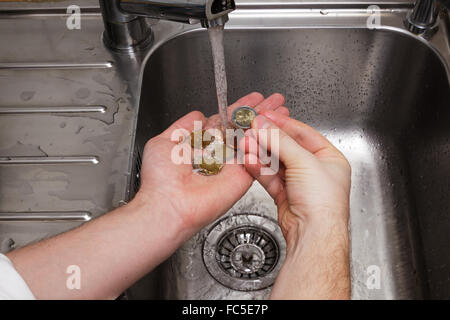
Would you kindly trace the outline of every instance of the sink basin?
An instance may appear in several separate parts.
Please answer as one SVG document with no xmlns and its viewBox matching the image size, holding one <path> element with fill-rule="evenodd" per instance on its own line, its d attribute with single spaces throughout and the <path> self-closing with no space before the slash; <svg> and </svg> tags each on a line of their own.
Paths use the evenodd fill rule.
<svg viewBox="0 0 450 320">
<path fill-rule="evenodd" d="M 274 92 L 283 93 L 292 116 L 318 129 L 346 155 L 353 169 L 351 197 L 351 253 L 352 297 L 356 299 L 389 299 L 450 298 L 450 125 L 450 89 L 447 71 L 442 59 L 425 42 L 406 34 L 390 30 L 371 30 L 360 28 L 277 28 L 257 29 L 236 27 L 225 31 L 225 44 L 230 103 L 252 91 L 259 91 L 266 96 Z M 218 112 L 209 41 L 206 31 L 194 29 L 162 42 L 151 54 L 145 65 L 137 124 L 133 175 L 139 170 L 140 154 L 146 141 L 160 133 L 174 121 L 192 110 L 199 110 L 208 116 Z M 271 287 L 253 291 L 235 290 L 217 280 L 204 263 L 204 243 L 214 226 L 211 225 L 190 240 L 162 265 L 128 290 L 128 298 L 239 299 L 267 298 Z M 270 198 L 257 183 L 227 214 L 253 214 L 276 219 L 276 210 Z M 130 185 L 131 197 L 140 183 L 135 178 Z"/>
</svg>

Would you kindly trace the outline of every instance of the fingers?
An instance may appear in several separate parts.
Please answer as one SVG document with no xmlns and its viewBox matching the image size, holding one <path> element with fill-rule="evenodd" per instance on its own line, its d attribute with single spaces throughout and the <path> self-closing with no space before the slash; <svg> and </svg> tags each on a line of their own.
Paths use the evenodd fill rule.
<svg viewBox="0 0 450 320">
<path fill-rule="evenodd" d="M 285 102 L 284 96 L 278 93 L 273 94 L 266 99 L 258 92 L 254 92 L 240 99 L 229 107 L 227 111 L 228 115 L 228 119 L 231 120 L 232 114 L 235 109 L 242 106 L 248 106 L 253 107 L 258 113 L 263 110 L 275 110 L 283 106 Z M 287 108 L 283 107 L 281 110 L 285 115 Z"/>
<path fill-rule="evenodd" d="M 288 117 L 290 116 L 290 112 L 288 108 L 284 106 L 283 106 L 276 108 L 274 111 Z"/>
<path fill-rule="evenodd" d="M 284 189 L 284 184 L 280 176 L 274 172 L 274 174 L 270 175 L 261 175 L 262 170 L 261 170 L 264 166 L 259 160 L 255 154 L 247 154 L 245 160 L 245 169 L 249 172 L 251 176 L 259 182 L 266 190 L 273 199 L 277 199 L 277 198 Z"/>
<path fill-rule="evenodd" d="M 287 169 L 296 168 L 303 163 L 314 161 L 314 156 L 300 145 L 284 131 L 271 121 L 262 115 L 258 115 L 252 123 L 252 130 L 248 130 L 248 134 L 258 139 L 258 144 L 267 150 L 271 152 L 271 157 L 278 158 L 283 162 Z"/>
<path fill-rule="evenodd" d="M 252 135 L 248 135 L 239 141 L 238 148 L 246 154 L 251 154 L 257 156 L 261 155 L 264 150 L 258 144 L 255 138 L 254 139 Z M 286 168 L 283 163 L 278 163 L 278 170 L 276 171 L 272 168 L 268 168 L 272 161 L 278 161 L 278 158 L 271 158 L 267 165 L 262 163 L 260 159 L 256 158 L 259 161 L 255 161 L 255 159 L 253 156 L 249 158 L 245 158 L 245 160 L 251 160 L 254 162 L 249 163 L 250 165 L 260 164 L 259 168 L 264 168 L 269 175 L 277 174 L 283 182 L 285 180 L 285 176 Z M 244 163 L 246 166 L 249 162 L 244 161 Z M 266 157 L 265 155 L 262 157 Z M 258 168 L 254 168 L 255 170 Z"/>
<path fill-rule="evenodd" d="M 195 121 L 199 121 L 202 123 L 202 127 L 204 126 L 206 122 L 206 118 L 205 117 L 201 112 L 197 111 L 192 111 L 194 112 L 191 112 L 179 119 L 175 122 L 167 129 L 162 133 L 161 132 L 160 136 L 168 139 L 171 139 L 172 135 L 173 134 L 175 130 L 186 130 L 188 134 L 194 130 L 194 125 Z M 184 136 L 187 134 L 183 134 Z"/>
<path fill-rule="evenodd" d="M 230 106 L 228 110 L 229 119 L 231 119 L 231 115 L 234 110 L 235 109 L 240 106 L 246 105 L 254 107 L 258 112 L 264 110 L 275 110 L 281 114 L 285 116 L 289 116 L 289 111 L 286 107 L 282 106 L 285 101 L 284 97 L 280 94 L 274 94 L 265 100 L 261 93 L 253 92 L 243 97 Z M 198 111 L 193 111 L 178 120 L 174 123 L 166 130 L 160 135 L 169 139 L 175 129 L 184 129 L 190 132 L 194 129 L 194 121 L 201 121 L 203 126 L 207 120 L 202 113 Z"/>
<path fill-rule="evenodd" d="M 241 106 L 246 105 L 253 107 L 254 107 L 263 101 L 264 101 L 264 97 L 260 93 L 256 92 L 253 92 L 241 98 L 237 101 L 227 108 L 227 112 L 228 120 L 231 121 L 232 114 L 235 109 Z M 205 129 L 214 128 L 218 128 L 221 124 L 221 120 L 219 114 L 212 115 L 214 116 L 209 117 Z"/>
<path fill-rule="evenodd" d="M 259 104 L 264 101 L 264 97 L 261 93 L 257 92 L 253 92 L 241 98 L 231 105 L 229 108 L 235 108 L 240 106 L 247 105 L 253 107 L 255 107 Z"/>
<path fill-rule="evenodd" d="M 255 107 L 264 101 L 264 96 L 261 94 L 257 92 L 253 92 L 241 98 L 237 101 L 228 107 L 227 112 L 229 121 L 230 119 L 231 121 L 232 114 L 235 109 L 241 106 L 246 106 Z"/>
<path fill-rule="evenodd" d="M 280 112 L 275 112 L 268 110 L 264 110 L 261 114 L 272 121 L 277 126 L 289 135 L 293 139 L 304 148 L 313 154 L 317 155 L 321 152 L 322 156 L 325 153 L 341 154 L 326 138 L 314 129 L 307 125 L 301 122 L 291 118 Z"/>
<path fill-rule="evenodd" d="M 274 110 L 281 106 L 285 103 L 285 99 L 284 96 L 278 93 L 275 93 L 263 101 L 258 104 L 255 108 L 255 110 L 259 113 L 265 110 Z"/>
</svg>

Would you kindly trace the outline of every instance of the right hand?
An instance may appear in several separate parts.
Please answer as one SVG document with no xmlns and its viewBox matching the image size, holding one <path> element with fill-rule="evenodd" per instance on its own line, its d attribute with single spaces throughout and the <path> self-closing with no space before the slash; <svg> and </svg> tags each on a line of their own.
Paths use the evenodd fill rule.
<svg viewBox="0 0 450 320">
<path fill-rule="evenodd" d="M 300 243 L 306 233 L 313 234 L 315 239 L 321 235 L 327 237 L 337 231 L 341 234 L 347 232 L 349 213 L 349 201 L 351 168 L 344 155 L 335 148 L 328 140 L 312 128 L 301 122 L 284 115 L 268 110 L 263 110 L 254 120 L 252 124 L 253 130 L 247 131 L 246 137 L 240 144 L 240 148 L 247 151 L 245 164 L 247 171 L 256 178 L 274 199 L 278 208 L 279 223 L 286 239 L 288 251 Z M 261 175 L 261 163 L 256 154 L 250 153 L 249 143 L 259 143 L 259 148 L 263 148 L 275 153 L 271 148 L 274 142 L 270 141 L 264 142 L 258 139 L 258 129 L 279 130 L 279 150 L 277 156 L 282 163 L 280 170 L 272 175 Z"/>
</svg>

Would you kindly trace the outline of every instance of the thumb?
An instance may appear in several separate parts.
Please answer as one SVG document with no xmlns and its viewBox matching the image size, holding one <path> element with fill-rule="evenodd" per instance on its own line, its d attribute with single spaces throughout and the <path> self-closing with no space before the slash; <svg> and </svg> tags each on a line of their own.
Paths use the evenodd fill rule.
<svg viewBox="0 0 450 320">
<path fill-rule="evenodd" d="M 305 163 L 311 163 L 311 161 L 315 161 L 315 156 L 301 146 L 290 136 L 271 121 L 262 115 L 258 115 L 252 122 L 252 130 L 249 130 L 250 134 L 257 139 L 260 146 L 271 152 L 271 155 L 280 159 L 287 169 L 303 168 Z"/>
</svg>

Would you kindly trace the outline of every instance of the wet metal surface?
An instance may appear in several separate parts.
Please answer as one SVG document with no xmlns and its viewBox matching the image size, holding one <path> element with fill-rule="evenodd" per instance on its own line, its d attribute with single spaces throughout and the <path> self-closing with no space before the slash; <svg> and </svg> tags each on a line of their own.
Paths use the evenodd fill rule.
<svg viewBox="0 0 450 320">
<path fill-rule="evenodd" d="M 450 177 L 449 112 L 450 90 L 447 65 L 428 45 L 441 48 L 446 35 L 443 27 L 429 43 L 401 31 L 406 10 L 384 13 L 382 21 L 391 25 L 381 30 L 365 29 L 366 16 L 311 13 L 285 14 L 274 11 L 239 11 L 232 17 L 224 38 L 230 102 L 252 91 L 260 91 L 266 96 L 274 92 L 284 93 L 292 116 L 318 129 L 346 155 L 353 168 L 351 202 L 351 238 L 352 298 L 357 299 L 403 299 L 450 296 L 450 235 L 449 195 Z M 157 47 L 149 58 L 143 77 L 143 87 L 135 146 L 140 149 L 148 138 L 163 131 L 173 120 L 194 109 L 209 115 L 216 113 L 215 106 L 214 78 L 208 38 L 204 31 L 187 32 L 169 41 L 156 40 Z M 268 291 L 239 292 L 230 290 L 209 276 L 201 259 L 203 242 L 210 226 L 188 242 L 158 270 L 131 290 L 131 297 L 200 298 L 214 299 L 267 297 Z M 230 211 L 236 213 L 263 213 L 276 218 L 276 211 L 266 206 L 273 201 L 258 189 L 253 189 L 239 202 L 248 205 L 238 210 L 236 206 Z M 252 24 L 252 14 L 256 15 L 254 24 L 265 23 L 257 28 Z M 443 59 L 450 57 L 447 50 L 441 52 Z M 291 27 L 300 23 L 306 24 L 307 28 Z M 372 276 L 379 277 L 379 285 Z M 312 27 L 319 23 L 325 27 Z"/>
<path fill-rule="evenodd" d="M 367 10 L 360 5 L 358 10 L 339 10 L 327 0 L 320 3 L 321 9 L 306 9 L 307 1 L 290 1 L 256 5 L 250 0 L 238 3 L 238 10 L 231 15 L 225 34 L 229 100 L 233 101 L 252 91 L 261 91 L 265 96 L 276 91 L 285 94 L 292 116 L 316 128 L 325 135 L 348 157 L 353 169 L 351 203 L 351 239 L 352 295 L 354 299 L 450 298 L 450 170 L 450 109 L 448 17 L 441 17 L 441 29 L 428 41 L 406 34 L 402 23 L 410 6 L 390 3 L 382 12 L 382 27 L 378 30 L 366 30 Z M 0 204 L 0 214 L 11 219 L 0 223 L 0 250 L 4 252 L 77 226 L 81 217 L 96 217 L 127 201 L 140 184 L 136 178 L 144 143 L 187 112 L 198 109 L 208 115 L 216 113 L 216 98 L 211 50 L 206 32 L 196 27 L 161 21 L 153 26 L 155 42 L 148 55 L 126 57 L 113 54 L 104 48 L 101 39 L 103 22 L 93 7 L 82 19 L 83 32 L 66 30 L 64 11 L 35 12 L 31 8 L 22 13 L 16 11 L 13 24 L 10 17 L 0 16 L 0 42 L 0 67 Z M 210 276 L 203 260 L 203 245 L 213 224 L 192 238 L 162 265 L 131 288 L 129 298 L 258 299 L 267 297 L 271 289 L 248 292 L 229 289 Z M 228 212 L 228 216 L 249 213 L 277 219 L 275 204 L 259 184 L 255 183 L 251 190 Z M 380 286 L 370 285 L 372 270 L 379 272 Z M 97 159 L 81 163 L 56 159 Z M 134 126 L 140 104 L 136 132 Z M 46 219 L 32 222 L 33 217 Z"/>
<path fill-rule="evenodd" d="M 137 101 L 138 76 L 130 81 L 123 73 L 123 58 L 112 54 L 102 46 L 101 35 L 104 28 L 100 14 L 83 15 L 81 19 L 81 30 L 67 30 L 65 11 L 48 11 L 45 6 L 39 4 L 39 10 L 17 14 L 13 19 L 0 11 L 0 124 L 0 243 L 12 239 L 17 247 L 67 230 L 113 209 L 125 200 L 129 175 L 128 171 Z M 139 57 L 126 59 L 126 70 L 132 71 Z M 0 10 L 13 5 L 13 3 L 1 3 Z M 9 246 L 2 246 L 2 251 L 9 250 Z"/>
</svg>

